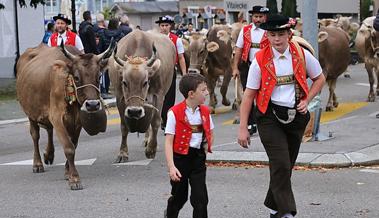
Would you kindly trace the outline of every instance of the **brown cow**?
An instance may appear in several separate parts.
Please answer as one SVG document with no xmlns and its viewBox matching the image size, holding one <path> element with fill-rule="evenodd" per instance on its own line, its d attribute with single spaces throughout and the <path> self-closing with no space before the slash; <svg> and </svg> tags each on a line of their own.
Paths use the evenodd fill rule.
<svg viewBox="0 0 379 218">
<path fill-rule="evenodd" d="M 128 152 L 127 137 L 129 132 L 145 132 L 149 129 L 145 136 L 144 144 L 146 147 L 145 152 L 146 158 L 154 158 L 156 153 L 157 145 L 157 133 L 161 123 L 160 112 L 162 108 L 164 97 L 170 86 L 173 77 L 176 55 L 175 47 L 168 37 L 160 33 L 146 32 L 135 30 L 119 41 L 117 50 L 112 59 L 110 66 L 110 70 L 111 80 L 114 85 L 117 102 L 117 106 L 121 120 L 121 128 L 122 136 L 120 152 L 115 162 L 124 162 L 128 161 Z"/>
<path fill-rule="evenodd" d="M 335 89 L 338 76 L 345 72 L 350 62 L 350 57 L 349 38 L 346 32 L 339 28 L 335 27 L 321 27 L 318 35 L 319 53 L 319 60 L 325 76 L 328 83 L 329 89 L 329 97 L 328 102 L 326 107 L 326 111 L 332 111 L 334 107 L 338 107 L 338 102 L 335 93 Z"/>
<path fill-rule="evenodd" d="M 98 86 L 100 73 L 104 68 L 111 53 L 111 47 L 101 55 L 86 54 L 82 54 L 74 47 L 69 47 L 66 49 L 62 44 L 61 48 L 55 47 L 51 48 L 46 46 L 41 46 L 28 50 L 21 56 L 17 65 L 17 79 L 16 86 L 18 99 L 23 110 L 29 118 L 30 126 L 30 131 L 34 144 L 33 173 L 39 173 L 44 172 L 44 168 L 39 151 L 40 126 L 48 130 L 48 142 L 44 154 L 44 160 L 45 164 L 52 164 L 54 159 L 53 129 L 55 129 L 59 140 L 63 146 L 65 155 L 67 159 L 65 166 L 65 176 L 68 180 L 70 188 L 74 190 L 82 189 L 80 178 L 74 163 L 75 151 L 82 126 L 91 135 L 105 131 L 106 125 L 106 115 L 100 98 Z M 89 121 L 96 120 L 96 123 Z M 70 95 L 69 91 L 73 91 Z"/>
<path fill-rule="evenodd" d="M 375 77 L 374 75 L 376 74 L 376 78 L 379 78 L 379 33 L 373 29 L 373 21 L 376 17 L 369 17 L 364 20 L 359 30 L 358 31 L 357 36 L 355 40 L 355 45 L 360 57 L 364 60 L 366 69 L 368 74 L 370 86 L 368 97 L 368 102 L 374 102 L 377 94 L 379 96 L 379 83 L 377 82 L 376 94 L 374 91 Z"/>
<path fill-rule="evenodd" d="M 230 36 L 231 28 L 225 25 L 214 25 L 209 31 L 206 38 L 202 35 L 191 35 L 189 50 L 190 54 L 190 66 L 188 71 L 194 73 L 202 73 L 207 79 L 207 85 L 209 90 L 210 96 L 209 104 L 211 112 L 213 112 L 217 104 L 216 96 L 214 91 L 218 77 L 223 75 L 223 82 L 220 91 L 222 95 L 222 104 L 228 106 L 230 105 L 230 101 L 226 97 L 228 86 L 232 76 L 231 62 L 232 60 L 232 48 Z"/>
</svg>

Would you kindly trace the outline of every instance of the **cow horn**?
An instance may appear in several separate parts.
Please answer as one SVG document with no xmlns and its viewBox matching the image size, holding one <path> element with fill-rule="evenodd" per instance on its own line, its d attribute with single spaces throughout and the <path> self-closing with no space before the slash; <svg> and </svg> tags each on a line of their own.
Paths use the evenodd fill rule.
<svg viewBox="0 0 379 218">
<path fill-rule="evenodd" d="M 156 57 L 156 49 L 154 43 L 153 44 L 153 53 L 149 60 L 148 59 L 146 63 L 147 65 L 148 66 L 149 66 L 155 61 Z"/>
<path fill-rule="evenodd" d="M 113 37 L 112 36 L 110 44 L 106 51 L 105 51 L 102 53 L 96 56 L 100 59 L 105 59 L 109 58 L 112 54 L 112 51 L 117 47 Z"/>
<path fill-rule="evenodd" d="M 62 39 L 60 46 L 61 49 L 65 56 L 72 61 L 73 60 L 75 59 L 75 55 L 74 55 L 71 53 L 65 48 L 63 40 Z"/>
<path fill-rule="evenodd" d="M 118 64 L 123 67 L 123 66 L 127 63 L 116 56 L 117 50 L 117 45 L 114 50 L 113 55 L 114 58 L 117 63 Z"/>
</svg>

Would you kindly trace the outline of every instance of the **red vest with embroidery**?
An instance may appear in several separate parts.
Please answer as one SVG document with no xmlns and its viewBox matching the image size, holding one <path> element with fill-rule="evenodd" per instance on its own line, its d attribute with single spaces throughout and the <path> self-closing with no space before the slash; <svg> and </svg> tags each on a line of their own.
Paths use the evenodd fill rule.
<svg viewBox="0 0 379 218">
<path fill-rule="evenodd" d="M 75 46 L 76 40 L 76 34 L 70 31 L 66 31 L 66 35 L 67 39 L 66 40 L 65 45 L 70 45 Z M 51 46 L 54 47 L 58 46 L 58 33 L 56 32 L 52 34 L 50 39 L 51 41 Z"/>
<path fill-rule="evenodd" d="M 175 136 L 174 135 L 173 151 L 176 153 L 185 155 L 188 154 L 190 141 L 192 136 L 192 131 L 191 126 L 188 121 L 186 114 L 185 116 L 186 105 L 185 101 L 184 101 L 172 107 L 170 110 L 172 110 L 175 116 L 176 121 Z M 200 105 L 200 113 L 202 121 L 202 125 L 208 146 L 208 152 L 212 152 L 211 148 L 212 146 L 210 123 L 210 112 L 208 107 L 204 105 Z"/>
<path fill-rule="evenodd" d="M 249 54 L 251 47 L 252 42 L 251 41 L 251 29 L 253 26 L 253 24 L 251 24 L 243 27 L 243 41 L 242 57 L 242 61 L 247 62 L 248 60 Z M 261 49 L 267 46 L 269 42 L 268 41 L 267 37 L 267 33 L 265 32 L 262 38 L 260 43 L 260 47 Z"/>
<path fill-rule="evenodd" d="M 257 94 L 256 99 L 257 106 L 261 113 L 265 113 L 267 109 L 272 93 L 277 82 L 275 69 L 273 61 L 273 55 L 271 45 L 260 50 L 256 55 L 256 59 L 260 68 L 261 72 L 261 84 Z M 308 95 L 308 87 L 306 78 L 306 74 L 304 52 L 300 46 L 296 47 L 294 42 L 289 42 L 290 51 L 292 58 L 292 63 L 294 74 L 295 79 L 299 85 L 300 90 L 302 94 L 301 99 L 306 99 Z"/>
<path fill-rule="evenodd" d="M 178 55 L 177 44 L 178 36 L 170 32 L 169 35 L 170 40 L 174 43 L 176 51 L 176 63 L 178 63 Z"/>
</svg>

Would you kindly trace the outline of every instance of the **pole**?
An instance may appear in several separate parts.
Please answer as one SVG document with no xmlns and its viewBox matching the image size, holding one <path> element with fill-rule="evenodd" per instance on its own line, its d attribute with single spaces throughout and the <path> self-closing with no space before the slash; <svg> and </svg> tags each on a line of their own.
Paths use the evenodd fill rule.
<svg viewBox="0 0 379 218">
<path fill-rule="evenodd" d="M 75 0 L 71 0 L 71 4 L 72 20 L 73 32 L 77 33 L 75 32 L 77 32 L 76 29 L 76 15 L 75 4 Z"/>
<path fill-rule="evenodd" d="M 15 14 L 15 27 L 16 43 L 16 59 L 17 61 L 20 55 L 20 47 L 19 34 L 18 17 L 18 6 L 17 2 L 19 1 L 14 1 L 14 6 L 15 10 L 14 8 Z"/>
</svg>

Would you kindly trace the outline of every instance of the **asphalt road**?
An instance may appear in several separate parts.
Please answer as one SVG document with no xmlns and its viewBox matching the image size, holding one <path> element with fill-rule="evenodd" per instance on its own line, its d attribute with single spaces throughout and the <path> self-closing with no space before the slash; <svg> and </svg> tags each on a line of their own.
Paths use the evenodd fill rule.
<svg viewBox="0 0 379 218">
<path fill-rule="evenodd" d="M 163 212 L 170 189 L 162 148 L 163 134 L 159 133 L 159 147 L 155 160 L 146 160 L 142 145 L 143 135 L 131 134 L 129 138 L 129 165 L 117 165 L 113 164 L 118 152 L 121 137 L 116 113 L 109 116 L 109 125 L 106 133 L 91 137 L 82 132 L 76 154 L 77 166 L 84 188 L 80 191 L 71 191 L 63 177 L 64 168 L 61 164 L 65 161 L 61 145 L 55 140 L 55 165 L 45 167 L 45 173 L 37 174 L 32 173 L 31 160 L 33 156 L 33 147 L 27 123 L 0 125 L 0 218 L 34 218 L 101 217 L 156 218 L 163 217 Z M 335 169 L 329 170 L 317 169 L 295 171 L 293 178 L 293 185 L 299 213 L 298 217 L 335 217 L 339 218 L 356 217 L 379 217 L 378 199 L 379 191 L 377 185 L 379 177 L 379 168 L 370 169 L 358 168 L 356 169 Z M 269 217 L 263 202 L 268 183 L 268 168 L 222 167 L 208 167 L 207 179 L 209 192 L 209 217 L 233 218 L 248 217 Z M 351 67 L 351 79 L 341 78 L 337 85 L 337 92 L 340 102 L 362 102 L 366 100 L 368 91 L 366 74 L 360 65 Z M 237 125 L 231 125 L 230 121 L 234 116 L 234 112 L 225 112 L 213 116 L 216 128 L 215 149 L 240 149 L 235 145 Z M 379 110 L 378 101 L 336 119 L 356 118 L 360 116 L 372 116 Z M 188 201 L 181 214 L 181 217 L 191 217 L 191 207 Z M 42 153 L 47 140 L 46 134 L 42 129 L 40 149 Z M 327 99 L 326 87 L 321 99 Z M 260 149 L 252 147 L 252 151 Z M 365 142 L 364 138 L 360 141 Z"/>
</svg>

